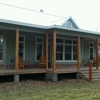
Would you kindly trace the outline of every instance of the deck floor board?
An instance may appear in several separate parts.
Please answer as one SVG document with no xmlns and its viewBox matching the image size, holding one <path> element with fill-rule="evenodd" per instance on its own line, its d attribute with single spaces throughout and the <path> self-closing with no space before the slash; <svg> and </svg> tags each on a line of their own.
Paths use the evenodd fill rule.
<svg viewBox="0 0 100 100">
<path fill-rule="evenodd" d="M 53 69 L 51 68 L 49 68 L 47 72 L 45 69 L 46 68 L 36 68 L 24 69 L 20 69 L 17 71 L 14 70 L 16 69 L 0 69 L 0 76 L 6 75 L 10 75 L 21 74 L 32 74 L 43 73 L 55 73 L 59 74 L 68 73 L 76 73 L 80 71 L 83 70 L 87 70 L 88 72 L 89 68 L 87 67 L 81 67 L 81 69 L 79 70 L 78 71 L 76 67 L 71 68 L 73 67 L 69 67 L 67 68 L 57 68 L 55 72 L 53 72 Z M 93 69 L 96 69 L 94 66 Z"/>
</svg>

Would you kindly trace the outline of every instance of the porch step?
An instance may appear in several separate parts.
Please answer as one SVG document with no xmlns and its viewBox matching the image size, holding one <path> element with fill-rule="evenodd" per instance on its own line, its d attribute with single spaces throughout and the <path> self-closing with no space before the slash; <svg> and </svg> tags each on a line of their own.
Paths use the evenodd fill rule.
<svg viewBox="0 0 100 100">
<path fill-rule="evenodd" d="M 93 82 L 95 80 L 100 80 L 100 69 L 92 69 L 92 78 Z M 83 79 L 89 80 L 89 70 L 82 70 L 79 72 L 79 76 Z"/>
</svg>

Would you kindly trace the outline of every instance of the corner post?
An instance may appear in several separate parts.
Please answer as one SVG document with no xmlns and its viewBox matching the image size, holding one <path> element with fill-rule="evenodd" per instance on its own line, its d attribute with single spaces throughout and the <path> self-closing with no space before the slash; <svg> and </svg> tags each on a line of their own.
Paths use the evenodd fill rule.
<svg viewBox="0 0 100 100">
<path fill-rule="evenodd" d="M 48 69 L 48 33 L 46 33 L 46 72 Z"/>
<path fill-rule="evenodd" d="M 18 52 L 19 44 L 19 27 L 17 25 L 16 32 L 16 44 L 15 57 L 15 70 L 18 71 L 18 56 L 19 50 Z"/>
<path fill-rule="evenodd" d="M 57 71 L 56 70 L 56 29 L 54 29 L 53 32 L 53 49 L 52 47 L 53 51 L 53 58 L 52 56 L 53 60 L 53 72 Z"/>
<path fill-rule="evenodd" d="M 80 34 L 78 34 L 77 43 L 77 69 L 80 70 Z"/>
</svg>

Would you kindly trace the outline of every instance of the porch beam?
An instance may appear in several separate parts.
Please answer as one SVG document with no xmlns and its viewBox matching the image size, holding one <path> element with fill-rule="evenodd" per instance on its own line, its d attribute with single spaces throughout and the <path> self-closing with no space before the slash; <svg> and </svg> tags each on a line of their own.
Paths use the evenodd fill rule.
<svg viewBox="0 0 100 100">
<path fill-rule="evenodd" d="M 17 27 L 16 30 L 16 43 L 15 56 L 15 70 L 18 71 L 18 56 L 19 50 L 18 52 L 19 44 L 19 27 Z"/>
<path fill-rule="evenodd" d="M 80 34 L 78 34 L 77 43 L 77 69 L 80 70 Z"/>
<path fill-rule="evenodd" d="M 90 38 L 83 38 L 82 40 L 94 41 L 96 41 L 96 39 Z"/>
<path fill-rule="evenodd" d="M 46 70 L 48 70 L 48 33 L 46 33 Z"/>
<path fill-rule="evenodd" d="M 56 70 L 56 29 L 54 29 L 53 32 L 53 49 L 52 47 L 53 51 L 53 56 L 52 54 L 53 62 L 53 72 L 57 71 Z"/>
<path fill-rule="evenodd" d="M 52 34 L 52 31 L 54 30 L 50 29 L 52 30 L 48 30 L 48 34 Z"/>
<path fill-rule="evenodd" d="M 96 42 L 96 69 L 98 69 L 98 64 L 99 66 L 98 62 L 99 64 L 98 60 L 99 61 L 98 51 L 98 47 L 99 41 L 97 37 Z"/>
</svg>

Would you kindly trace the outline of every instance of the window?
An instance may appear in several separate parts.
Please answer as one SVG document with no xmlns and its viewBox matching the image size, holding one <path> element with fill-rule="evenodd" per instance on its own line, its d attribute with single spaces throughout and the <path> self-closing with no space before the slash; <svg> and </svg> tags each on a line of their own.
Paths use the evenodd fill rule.
<svg viewBox="0 0 100 100">
<path fill-rule="evenodd" d="M 57 44 L 56 47 L 57 52 L 56 53 L 56 59 L 59 60 L 63 60 L 63 45 L 61 44 Z"/>
<path fill-rule="evenodd" d="M 93 55 L 94 49 L 94 45 L 91 41 L 91 43 L 89 43 L 89 59 L 92 60 L 93 60 Z"/>
<path fill-rule="evenodd" d="M 25 36 L 21 35 L 19 37 L 19 56 L 23 57 L 24 61 L 25 60 L 24 58 L 25 54 L 24 56 L 25 52 Z"/>
<path fill-rule="evenodd" d="M 69 60 L 67 61 L 71 60 L 69 61 L 77 60 L 77 41 L 75 40 L 63 38 L 64 39 L 58 38 L 56 40 L 56 60 L 61 60 L 66 61 Z"/>
<path fill-rule="evenodd" d="M 41 37 L 37 37 L 36 40 L 36 60 L 39 60 L 43 53 L 43 38 Z"/>
<path fill-rule="evenodd" d="M 57 42 L 56 47 L 56 60 L 63 60 L 63 39 L 61 39 L 57 38 L 56 41 Z"/>
<path fill-rule="evenodd" d="M 65 45 L 65 60 L 71 60 L 72 59 L 72 55 L 71 57 L 72 53 L 72 46 L 70 45 Z"/>
<path fill-rule="evenodd" d="M 72 27 L 72 23 L 71 22 L 67 22 L 66 25 L 67 28 L 71 28 Z"/>
<path fill-rule="evenodd" d="M 3 60 L 3 37 L 0 37 L 0 60 Z"/>
</svg>

